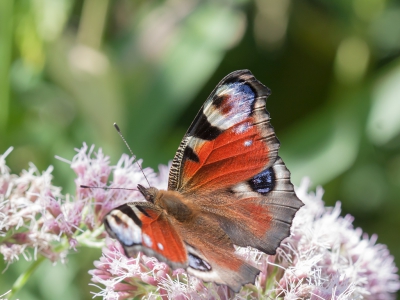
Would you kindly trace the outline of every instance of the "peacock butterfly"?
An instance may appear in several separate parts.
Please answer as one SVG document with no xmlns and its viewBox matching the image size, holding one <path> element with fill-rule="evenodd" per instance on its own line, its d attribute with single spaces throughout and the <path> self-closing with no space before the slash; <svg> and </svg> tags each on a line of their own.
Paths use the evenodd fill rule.
<svg viewBox="0 0 400 300">
<path fill-rule="evenodd" d="M 104 221 L 105 227 L 110 236 L 117 239 L 123 246 L 128 257 L 135 256 L 139 250 L 149 256 L 153 256 L 174 268 L 184 268 L 191 274 L 205 281 L 228 285 L 233 291 L 238 292 L 245 283 L 253 283 L 260 271 L 236 255 L 234 246 L 250 246 L 270 255 L 275 253 L 282 240 L 290 235 L 290 227 L 295 214 L 303 204 L 297 197 L 290 179 L 290 173 L 278 154 L 279 142 L 270 123 L 269 113 L 265 110 L 266 100 L 271 91 L 256 79 L 249 70 L 239 70 L 229 74 L 217 85 L 202 107 L 184 136 L 173 160 L 169 175 L 168 190 L 159 190 L 153 187 L 148 188 L 138 185 L 138 189 L 147 202 L 134 202 L 125 204 L 114 209 L 105 216 Z"/>
</svg>

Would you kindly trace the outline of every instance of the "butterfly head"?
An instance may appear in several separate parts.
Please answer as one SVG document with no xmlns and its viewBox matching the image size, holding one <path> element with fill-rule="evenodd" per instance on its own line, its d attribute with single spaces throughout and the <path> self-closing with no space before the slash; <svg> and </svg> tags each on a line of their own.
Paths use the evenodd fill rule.
<svg viewBox="0 0 400 300">
<path fill-rule="evenodd" d="M 146 188 L 143 186 L 139 184 L 137 187 L 140 192 L 148 202 L 154 203 L 158 193 L 159 193 L 159 190 L 153 187 Z"/>
</svg>

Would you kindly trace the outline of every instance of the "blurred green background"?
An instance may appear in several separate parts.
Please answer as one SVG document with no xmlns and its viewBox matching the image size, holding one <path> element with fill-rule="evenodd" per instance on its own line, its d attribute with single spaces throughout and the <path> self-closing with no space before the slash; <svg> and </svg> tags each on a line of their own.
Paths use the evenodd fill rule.
<svg viewBox="0 0 400 300">
<path fill-rule="evenodd" d="M 378 243 L 386 243 L 400 266 L 400 2 L 385 0 L 230 0 L 220 1 L 180 0 L 159 1 L 143 0 L 1 0 L 0 9 L 0 154 L 12 145 L 16 148 L 6 160 L 15 174 L 26 168 L 31 160 L 42 171 L 50 164 L 55 165 L 54 182 L 66 192 L 74 192 L 74 175 L 68 165 L 55 159 L 55 154 L 71 160 L 75 149 L 84 142 L 102 147 L 113 163 L 127 150 L 112 126 L 113 122 L 117 122 L 136 155 L 144 159 L 144 165 L 154 167 L 172 159 L 182 137 L 201 105 L 217 83 L 231 71 L 246 68 L 273 91 L 266 104 L 281 144 L 280 154 L 291 171 L 294 184 L 298 185 L 304 176 L 310 176 L 314 186 L 322 185 L 326 191 L 324 198 L 329 206 L 337 200 L 342 201 L 344 213 L 355 216 L 355 224 L 369 234 L 378 233 Z M 90 278 L 87 272 L 101 251 L 81 249 L 69 257 L 69 264 L 53 267 L 47 262 L 37 270 L 28 284 L 17 296 L 21 299 L 89 299 L 96 288 L 88 285 Z M 7 291 L 20 272 L 29 266 L 25 261 L 19 261 L 0 276 L 0 293 Z M 0 262 L 1 271 L 6 266 Z"/>
</svg>

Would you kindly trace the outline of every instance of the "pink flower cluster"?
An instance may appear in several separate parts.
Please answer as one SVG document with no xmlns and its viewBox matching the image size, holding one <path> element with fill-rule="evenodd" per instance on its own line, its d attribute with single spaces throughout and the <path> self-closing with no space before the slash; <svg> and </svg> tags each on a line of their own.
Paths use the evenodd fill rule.
<svg viewBox="0 0 400 300">
<path fill-rule="evenodd" d="M 53 261 L 65 257 L 64 251 L 54 251 L 54 243 L 60 241 L 60 237 L 64 231 L 71 237 L 74 229 L 69 210 L 62 211 L 60 201 L 61 196 L 59 188 L 51 185 L 51 173 L 53 168 L 51 166 L 41 174 L 33 164 L 19 176 L 11 173 L 4 160 L 12 150 L 10 147 L 4 154 L 0 156 L 0 252 L 8 263 L 18 259 L 21 254 L 29 261 L 32 257 L 32 253 L 26 250 L 33 248 L 33 256 L 35 260 L 38 254 L 42 255 Z"/>
<path fill-rule="evenodd" d="M 127 299 L 139 297 L 146 299 L 336 299 L 395 299 L 394 293 L 400 289 L 400 281 L 393 258 L 385 246 L 376 243 L 376 235 L 369 238 L 358 228 L 353 228 L 351 216 L 342 217 L 339 201 L 333 208 L 325 207 L 322 200 L 323 190 L 318 188 L 316 193 L 308 192 L 309 183 L 306 179 L 295 192 L 305 204 L 298 212 L 293 223 L 291 236 L 283 241 L 275 256 L 269 256 L 251 248 L 237 248 L 237 253 L 262 271 L 253 285 L 248 284 L 236 295 L 229 288 L 211 283 L 204 283 L 182 270 L 171 270 L 166 264 L 140 254 L 134 258 L 127 258 L 118 242 L 107 237 L 101 224 L 105 214 L 120 204 L 133 201 L 143 201 L 143 196 L 134 188 L 139 184 L 147 185 L 140 166 L 141 161 L 136 161 L 127 155 L 123 155 L 115 166 L 110 166 L 109 158 L 100 151 L 94 153 L 94 148 L 84 144 L 71 161 L 67 161 L 77 176 L 75 182 L 77 191 L 75 196 L 61 194 L 61 189 L 52 185 L 51 166 L 41 174 L 33 164 L 18 176 L 10 173 L 5 161 L 12 149 L 0 156 L 0 252 L 9 264 L 23 255 L 28 260 L 41 255 L 53 261 L 64 260 L 69 250 L 81 246 L 103 248 L 103 256 L 94 263 L 95 267 L 91 272 L 93 284 L 100 290 L 93 295 L 109 299 Z M 143 170 L 151 185 L 166 190 L 169 166 L 160 166 L 158 175 L 148 168 Z M 98 188 L 80 188 L 81 184 Z"/>
<path fill-rule="evenodd" d="M 205 284 L 195 277 L 187 275 L 183 269 L 171 270 L 168 265 L 162 262 L 158 262 L 157 259 L 140 254 L 135 258 L 127 258 L 124 253 L 122 246 L 117 241 L 107 238 L 106 246 L 103 249 L 103 255 L 99 261 L 95 261 L 95 269 L 89 272 L 92 276 L 93 285 L 99 288 L 101 292 L 95 293 L 95 296 L 100 296 L 104 299 L 114 300 L 129 299 L 135 297 L 141 297 L 141 299 L 181 299 L 227 299 L 234 294 L 225 286 L 220 286 L 213 284 Z"/>
<path fill-rule="evenodd" d="M 104 229 L 101 225 L 104 215 L 117 205 L 129 201 L 142 199 L 138 191 L 119 189 L 105 189 L 101 188 L 83 189 L 79 185 L 105 187 L 111 174 L 114 178 L 111 187 L 130 188 L 138 183 L 144 183 L 144 178 L 137 163 L 127 155 L 123 155 L 116 166 L 110 166 L 109 158 L 102 153 L 101 148 L 97 153 L 93 153 L 94 145 L 90 149 L 85 143 L 81 149 L 76 149 L 77 153 L 71 162 L 64 159 L 76 174 L 76 196 L 63 195 L 60 188 L 52 185 L 52 165 L 41 174 L 32 163 L 27 171 L 23 171 L 20 175 L 11 174 L 5 160 L 11 152 L 12 148 L 0 156 L 0 252 L 6 261 L 10 263 L 22 256 L 29 260 L 39 254 L 53 261 L 61 259 L 62 263 L 70 248 L 74 249 L 80 245 L 92 247 L 101 247 L 104 243 Z M 159 178 L 154 175 L 152 169 L 145 169 L 146 174 L 152 184 L 159 186 Z"/>
<path fill-rule="evenodd" d="M 394 260 L 385 245 L 376 244 L 377 236 L 373 235 L 370 239 L 360 228 L 354 228 L 352 224 L 354 218 L 349 215 L 341 217 L 340 201 L 333 207 L 325 207 L 322 199 L 323 191 L 320 187 L 315 194 L 308 192 L 309 180 L 304 180 L 296 192 L 305 205 L 297 214 L 292 225 L 291 236 L 283 241 L 279 249 L 275 261 L 284 271 L 276 280 L 277 295 L 283 295 L 289 299 L 305 298 L 310 299 L 372 299 L 376 300 L 395 299 L 394 293 L 400 289 L 399 275 L 395 274 L 398 270 L 394 264 Z"/>
</svg>

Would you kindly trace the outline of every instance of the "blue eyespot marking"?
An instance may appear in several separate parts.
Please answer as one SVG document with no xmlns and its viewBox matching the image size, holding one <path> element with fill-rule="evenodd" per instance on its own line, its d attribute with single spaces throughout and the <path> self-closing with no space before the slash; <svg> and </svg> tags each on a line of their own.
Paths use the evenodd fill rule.
<svg viewBox="0 0 400 300">
<path fill-rule="evenodd" d="M 187 253 L 189 254 L 189 266 L 194 269 L 200 271 L 210 271 L 211 269 L 211 267 L 208 262 L 207 262 L 203 260 L 197 256 L 191 253 Z"/>
<path fill-rule="evenodd" d="M 268 169 L 264 170 L 249 180 L 248 182 L 253 191 L 255 191 L 264 195 L 268 193 L 272 190 L 273 190 L 275 181 L 275 175 L 271 167 Z"/>
</svg>

